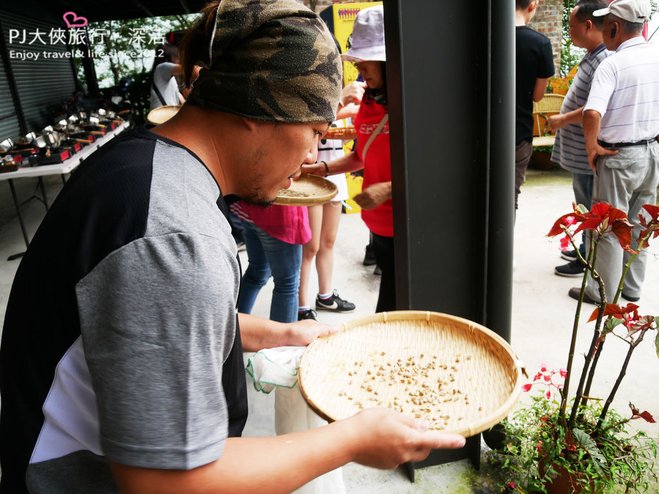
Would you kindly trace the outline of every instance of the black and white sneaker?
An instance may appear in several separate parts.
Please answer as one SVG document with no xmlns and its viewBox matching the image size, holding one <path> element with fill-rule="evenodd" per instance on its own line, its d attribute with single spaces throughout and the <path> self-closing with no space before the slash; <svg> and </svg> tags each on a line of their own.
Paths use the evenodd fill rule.
<svg viewBox="0 0 659 494">
<path fill-rule="evenodd" d="M 562 258 L 567 261 L 576 261 L 578 260 L 577 251 L 574 249 L 567 251 L 562 251 L 561 254 L 561 258 Z"/>
<path fill-rule="evenodd" d="M 559 276 L 568 277 L 579 277 L 583 276 L 585 269 L 584 265 L 578 260 L 572 261 L 567 263 L 567 264 L 555 267 L 555 274 Z"/>
<path fill-rule="evenodd" d="M 298 311 L 298 321 L 300 321 L 310 319 L 318 321 L 317 320 L 317 316 L 316 311 L 315 311 L 311 309 L 305 309 L 307 310 L 302 310 Z"/>
<path fill-rule="evenodd" d="M 315 305 L 317 310 L 323 310 L 339 312 L 349 312 L 354 310 L 356 306 L 352 303 L 341 298 L 336 290 L 334 290 L 331 296 L 325 299 L 320 298 L 322 297 L 317 296 Z"/>
</svg>

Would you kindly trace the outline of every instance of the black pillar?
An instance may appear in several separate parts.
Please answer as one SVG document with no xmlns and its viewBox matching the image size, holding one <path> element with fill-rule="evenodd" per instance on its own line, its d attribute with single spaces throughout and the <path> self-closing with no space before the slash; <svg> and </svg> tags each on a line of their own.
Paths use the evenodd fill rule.
<svg viewBox="0 0 659 494">
<path fill-rule="evenodd" d="M 512 0 L 472 2 L 431 2 L 420 0 L 384 0 L 387 50 L 387 85 L 390 120 L 397 288 L 397 301 L 399 309 L 422 309 L 449 313 L 484 324 L 509 340 L 512 280 L 514 80 L 514 9 Z M 468 457 L 478 466 L 481 436 L 475 436 L 461 453 L 434 452 L 429 463 L 433 464 Z"/>
<path fill-rule="evenodd" d="M 490 65 L 489 132 L 489 176 L 488 199 L 489 203 L 487 284 L 486 309 L 484 325 L 493 330 L 509 342 L 511 341 L 512 284 L 513 258 L 514 196 L 515 82 L 515 51 L 514 2 L 510 0 L 503 2 L 491 1 L 492 8 L 490 22 L 491 37 L 490 42 L 491 61 Z"/>
</svg>

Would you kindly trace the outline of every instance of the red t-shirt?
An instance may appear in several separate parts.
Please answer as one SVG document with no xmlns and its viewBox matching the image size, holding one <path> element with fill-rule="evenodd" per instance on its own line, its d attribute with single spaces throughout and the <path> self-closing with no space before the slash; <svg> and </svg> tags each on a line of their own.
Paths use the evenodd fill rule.
<svg viewBox="0 0 659 494">
<path fill-rule="evenodd" d="M 311 232 L 308 219 L 308 212 L 307 207 L 297 206 L 289 206 L 271 205 L 267 207 L 259 206 L 250 204 L 243 201 L 239 201 L 231 204 L 231 210 L 235 214 L 242 220 L 252 223 L 271 236 L 277 239 L 290 244 L 306 244 L 311 238 Z"/>
<path fill-rule="evenodd" d="M 357 134 L 357 144 L 356 151 L 364 166 L 364 179 L 362 187 L 364 189 L 372 184 L 391 181 L 390 141 L 389 136 L 389 122 L 386 123 L 381 131 L 374 139 L 367 151 L 366 159 L 362 156 L 364 147 L 371 135 L 387 112 L 387 108 L 378 103 L 372 98 L 366 97 L 361 102 L 358 114 L 355 118 L 355 126 Z M 394 237 L 392 200 L 387 200 L 384 204 L 370 210 L 362 210 L 362 218 L 369 230 L 378 235 L 388 237 Z"/>
</svg>

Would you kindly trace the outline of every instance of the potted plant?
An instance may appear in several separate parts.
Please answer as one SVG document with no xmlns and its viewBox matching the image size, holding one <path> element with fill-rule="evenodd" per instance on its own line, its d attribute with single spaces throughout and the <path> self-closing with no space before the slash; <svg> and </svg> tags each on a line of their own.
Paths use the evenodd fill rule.
<svg viewBox="0 0 659 494">
<path fill-rule="evenodd" d="M 649 334 L 653 334 L 659 357 L 658 316 L 640 315 L 638 305 L 629 303 L 625 306 L 618 305 L 625 277 L 631 264 L 652 238 L 659 236 L 659 206 L 645 204 L 640 215 L 642 229 L 636 243 L 636 249 L 632 248 L 632 227 L 625 213 L 606 203 L 596 203 L 590 212 L 582 206 L 573 205 L 573 211 L 560 217 L 547 235 L 551 237 L 562 235 L 561 246 L 565 250 L 570 244 L 579 253 L 575 239 L 583 231 L 588 231 L 589 245 L 587 257 L 578 256 L 586 268 L 575 313 L 566 368 L 554 370 L 544 364 L 524 388 L 525 392 L 542 391 L 532 397 L 530 406 L 524 407 L 513 413 L 504 423 L 506 443 L 502 451 L 492 454 L 507 478 L 504 490 L 511 492 L 587 493 L 622 492 L 645 492 L 654 476 L 653 467 L 657 451 L 656 443 L 644 433 L 630 427 L 630 421 L 638 419 L 655 422 L 648 411 L 641 411 L 631 403 L 625 416 L 610 407 L 625 376 L 627 368 L 635 350 Z M 604 283 L 594 267 L 599 243 L 606 235 L 614 235 L 622 248 L 630 254 L 612 300 L 607 300 Z M 616 379 L 604 396 L 593 396 L 592 387 L 607 339 L 618 338 L 629 347 Z M 580 374 L 576 373 L 574 363 L 579 325 L 585 290 L 590 275 L 598 285 L 600 299 L 588 322 L 594 324 L 592 337 L 584 355 L 584 364 Z"/>
</svg>

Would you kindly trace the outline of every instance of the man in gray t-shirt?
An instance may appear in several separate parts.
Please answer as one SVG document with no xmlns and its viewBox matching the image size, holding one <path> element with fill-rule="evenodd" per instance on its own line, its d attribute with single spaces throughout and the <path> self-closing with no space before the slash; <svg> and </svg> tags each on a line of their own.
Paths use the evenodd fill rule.
<svg viewBox="0 0 659 494">
<path fill-rule="evenodd" d="M 87 159 L 69 180 L 42 223 L 18 269 L 9 300 L 0 353 L 0 458 L 2 473 L 0 491 L 21 494 L 243 492 L 291 492 L 316 477 L 352 461 L 383 469 L 426 458 L 431 449 L 463 447 L 464 437 L 427 430 L 424 424 L 389 409 L 369 409 L 321 428 L 276 437 L 240 438 L 246 416 L 245 375 L 241 352 L 288 345 L 305 345 L 331 329 L 310 320 L 284 324 L 236 312 L 240 270 L 226 215 L 226 197 L 233 196 L 254 203 L 266 205 L 300 173 L 301 164 L 315 162 L 319 139 L 334 119 L 341 91 L 341 62 L 334 42 L 322 19 L 295 0 L 224 0 L 209 4 L 190 35 L 193 41 L 182 61 L 189 82 L 193 65 L 201 61 L 210 68 L 201 71 L 185 106 L 165 124 L 124 136 Z"/>
</svg>

